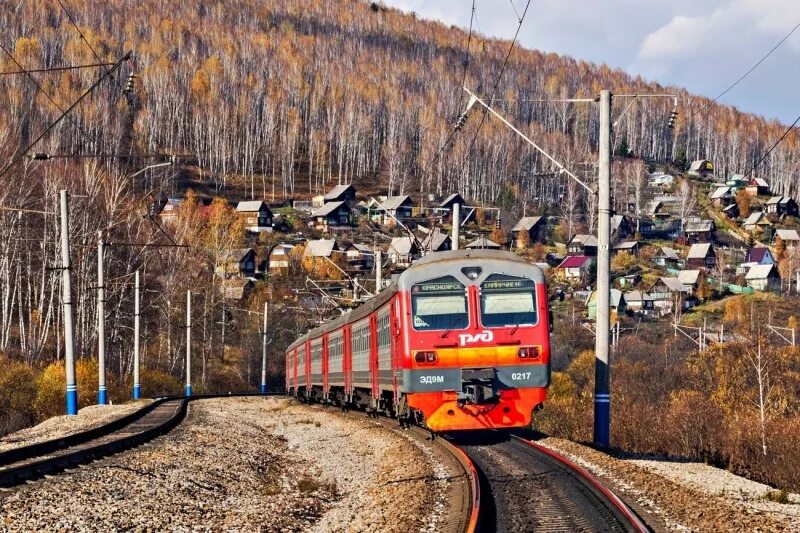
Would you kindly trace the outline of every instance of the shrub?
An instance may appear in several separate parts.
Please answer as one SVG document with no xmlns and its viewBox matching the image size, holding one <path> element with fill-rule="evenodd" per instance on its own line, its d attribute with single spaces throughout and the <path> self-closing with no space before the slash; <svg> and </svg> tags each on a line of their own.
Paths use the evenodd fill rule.
<svg viewBox="0 0 800 533">
<path fill-rule="evenodd" d="M 33 424 L 36 418 L 34 407 L 36 396 L 36 382 L 33 369 L 23 363 L 10 361 L 0 356 L 0 435 L 18 430 Z"/>
</svg>

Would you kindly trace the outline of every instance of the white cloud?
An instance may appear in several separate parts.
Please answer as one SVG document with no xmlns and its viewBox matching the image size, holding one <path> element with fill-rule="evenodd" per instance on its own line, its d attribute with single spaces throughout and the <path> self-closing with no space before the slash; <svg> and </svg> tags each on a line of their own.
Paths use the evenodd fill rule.
<svg viewBox="0 0 800 533">
<path fill-rule="evenodd" d="M 639 57 L 643 59 L 649 59 L 665 57 L 673 57 L 685 54 L 704 42 L 711 34 L 704 32 L 707 26 L 705 17 L 694 17 L 676 16 L 665 26 L 648 35 L 644 40 L 639 51 Z"/>
</svg>

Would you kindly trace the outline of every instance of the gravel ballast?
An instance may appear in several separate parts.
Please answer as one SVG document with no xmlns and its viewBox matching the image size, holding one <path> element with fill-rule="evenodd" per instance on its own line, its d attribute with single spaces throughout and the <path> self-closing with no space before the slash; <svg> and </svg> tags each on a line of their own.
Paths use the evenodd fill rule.
<svg viewBox="0 0 800 533">
<path fill-rule="evenodd" d="M 800 531 L 800 496 L 788 494 L 790 504 L 783 504 L 769 501 L 766 496 L 771 489 L 765 485 L 751 481 L 721 469 L 698 463 L 665 460 L 616 458 L 586 446 L 562 439 L 547 438 L 536 442 L 565 456 L 586 469 L 606 483 L 637 510 L 644 520 L 656 530 L 687 531 L 729 531 L 733 532 Z"/>
<path fill-rule="evenodd" d="M 436 459 L 418 442 L 368 419 L 343 416 L 331 409 L 310 408 L 285 399 L 251 397 L 193 401 L 185 423 L 167 435 L 127 452 L 101 460 L 69 472 L 26 485 L 0 496 L 0 531 L 129 529 L 140 530 L 333 531 L 415 531 L 436 529 L 435 510 L 445 491 L 449 472 L 437 470 Z"/>
<path fill-rule="evenodd" d="M 112 422 L 148 405 L 153 400 L 138 400 L 138 401 L 115 405 L 92 405 L 79 410 L 78 414 L 74 416 L 63 415 L 50 418 L 35 426 L 6 435 L 0 438 L 0 452 L 37 443 L 64 437 L 102 425 Z"/>
</svg>

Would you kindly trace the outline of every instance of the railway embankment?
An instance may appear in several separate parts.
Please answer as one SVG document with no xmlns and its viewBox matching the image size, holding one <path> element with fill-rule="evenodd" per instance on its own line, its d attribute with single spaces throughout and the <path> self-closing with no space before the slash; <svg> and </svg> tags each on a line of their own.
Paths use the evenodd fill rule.
<svg viewBox="0 0 800 533">
<path fill-rule="evenodd" d="M 76 416 L 63 415 L 50 418 L 35 426 L 6 435 L 0 438 L 0 452 L 21 447 L 61 438 L 104 425 L 128 415 L 152 402 L 149 398 L 126 403 L 113 405 L 93 405 L 80 409 Z"/>
<path fill-rule="evenodd" d="M 613 456 L 574 442 L 555 438 L 547 438 L 536 442 L 565 456 L 592 473 L 624 499 L 654 530 L 713 531 L 800 531 L 800 495 L 781 493 L 767 486 L 733 474 L 727 471 L 697 462 L 628 456 Z"/>
<path fill-rule="evenodd" d="M 201 400 L 191 403 L 186 420 L 170 433 L 131 450 L 0 493 L 0 531 L 123 529 L 144 530 L 295 530 L 339 531 L 356 530 L 390 531 L 437 530 L 451 474 L 425 444 L 364 417 L 342 416 L 334 409 L 310 409 L 289 399 L 245 397 Z"/>
</svg>

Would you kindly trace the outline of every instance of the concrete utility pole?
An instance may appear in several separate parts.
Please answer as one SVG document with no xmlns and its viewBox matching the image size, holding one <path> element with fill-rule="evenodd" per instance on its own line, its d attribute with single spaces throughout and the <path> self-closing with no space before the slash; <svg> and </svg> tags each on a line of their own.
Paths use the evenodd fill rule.
<svg viewBox="0 0 800 533">
<path fill-rule="evenodd" d="M 599 168 L 598 181 L 598 240 L 597 263 L 597 307 L 596 318 L 594 420 L 594 443 L 601 447 L 608 447 L 610 442 L 610 380 L 609 347 L 610 319 L 609 315 L 610 295 L 610 214 L 611 146 L 611 93 L 607 90 L 602 90 L 600 96 Z"/>
<path fill-rule="evenodd" d="M 453 205 L 452 218 L 452 250 L 459 250 L 460 225 L 460 205 L 456 203 Z"/>
<path fill-rule="evenodd" d="M 262 344 L 262 361 L 261 374 L 260 393 L 264 395 L 267 391 L 266 378 L 267 342 L 268 312 L 268 303 L 265 301 L 264 306 L 263 321 Z"/>
<path fill-rule="evenodd" d="M 69 218 L 68 195 L 66 190 L 60 190 L 61 237 L 62 273 L 62 299 L 64 319 L 64 327 L 66 390 L 66 415 L 78 415 L 78 401 L 75 369 L 74 348 L 73 312 L 71 298 L 71 270 L 69 240 Z"/>
<path fill-rule="evenodd" d="M 98 328 L 98 404 L 103 405 L 108 404 L 107 395 L 105 363 L 105 313 L 104 306 L 105 302 L 104 287 L 104 250 L 103 235 L 102 231 L 98 231 L 97 258 L 97 306 Z"/>
<path fill-rule="evenodd" d="M 186 377 L 185 394 L 187 397 L 192 395 L 191 374 L 191 290 L 187 291 L 186 308 Z"/>
<path fill-rule="evenodd" d="M 134 352 L 133 375 L 133 399 L 137 401 L 140 397 L 140 292 L 141 288 L 140 283 L 140 273 L 138 268 L 135 273 L 134 298 Z"/>
<path fill-rule="evenodd" d="M 376 296 L 380 291 L 382 287 L 382 250 L 375 250 L 375 258 L 376 280 L 376 288 L 375 292 Z"/>
</svg>

